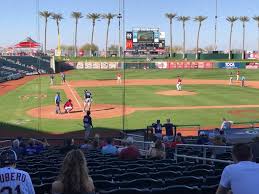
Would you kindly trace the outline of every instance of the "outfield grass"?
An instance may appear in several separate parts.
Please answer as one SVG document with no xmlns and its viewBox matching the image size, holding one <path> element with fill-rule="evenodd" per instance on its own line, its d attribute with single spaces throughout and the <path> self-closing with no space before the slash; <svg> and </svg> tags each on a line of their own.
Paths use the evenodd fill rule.
<svg viewBox="0 0 259 194">
<path fill-rule="evenodd" d="M 128 79 L 175 79 L 179 75 L 184 79 L 211 79 L 228 80 L 231 71 L 235 76 L 236 70 L 224 69 L 210 69 L 206 70 L 196 69 L 192 69 L 180 70 L 182 69 L 168 70 L 157 69 L 141 70 L 138 69 L 134 70 L 125 70 L 125 78 Z M 118 72 L 117 70 L 75 70 L 67 76 L 67 80 L 98 80 L 115 79 Z M 246 77 L 246 80 L 259 80 L 259 70 L 254 70 L 240 69 L 240 73 Z M 119 72 L 123 73 L 122 71 Z M 59 75 L 58 78 L 59 80 Z"/>
<path fill-rule="evenodd" d="M 155 107 L 178 106 L 209 106 L 216 105 L 214 106 L 227 105 L 234 105 L 257 104 L 259 101 L 259 90 L 251 88 L 242 88 L 238 86 L 218 85 L 189 85 L 183 86 L 184 90 L 196 92 L 196 95 L 188 96 L 168 96 L 160 95 L 156 94 L 156 92 L 176 89 L 174 85 L 172 86 L 165 85 L 163 86 L 126 86 L 126 105 L 133 107 Z M 123 88 L 119 86 L 113 87 L 94 87 L 96 88 L 86 87 L 93 93 L 94 102 L 98 104 L 122 104 L 122 94 Z M 78 88 L 77 92 L 82 95 L 85 88 Z"/>
<path fill-rule="evenodd" d="M 223 105 L 246 104 L 259 104 L 259 90 L 251 88 L 241 88 L 236 86 L 206 85 L 188 85 L 183 87 L 185 89 L 197 92 L 198 94 L 194 96 L 187 96 L 175 97 L 154 95 L 156 91 L 175 89 L 175 86 L 168 86 L 130 86 L 126 88 L 126 101 L 127 105 L 136 107 L 165 106 L 185 106 L 208 105 Z M 39 120 L 28 116 L 25 112 L 30 109 L 35 108 L 39 106 L 39 100 L 33 96 L 24 99 L 24 95 L 39 94 L 39 80 L 36 79 L 23 86 L 16 89 L 3 96 L 0 96 L 1 106 L 3 111 L 0 112 L 0 122 L 4 122 L 30 128 L 37 130 L 38 122 L 41 121 L 41 130 L 49 132 L 66 132 L 82 130 L 82 120 L 55 120 L 43 119 Z M 138 111 L 133 114 L 126 116 L 126 128 L 131 129 L 144 128 L 159 118 L 164 122 L 166 118 L 171 117 L 176 124 L 200 124 L 203 126 L 216 126 L 220 124 L 222 115 L 234 121 L 244 121 L 257 120 L 259 117 L 259 108 L 247 108 L 245 109 L 233 109 L 236 110 L 245 110 L 254 111 L 239 115 L 233 115 L 229 113 L 230 109 L 181 110 L 169 111 Z M 181 74 L 184 78 L 203 79 L 228 79 L 229 70 L 215 70 L 146 70 L 126 70 L 127 79 L 146 79 L 175 78 L 177 74 Z M 118 87 L 109 87 L 105 88 L 101 87 L 90 88 L 94 95 L 94 103 L 103 103 L 121 104 L 122 100 L 122 88 Z M 71 72 L 67 77 L 68 80 L 101 79 L 114 79 L 116 71 L 80 71 L 76 70 Z M 110 119 L 97 119 L 93 118 L 95 128 L 101 128 L 122 129 L 122 118 L 118 117 Z M 41 101 L 41 105 L 49 105 L 53 104 L 55 91 L 49 88 L 49 77 L 41 77 L 41 93 L 48 96 Z M 259 80 L 259 71 L 255 70 L 240 70 L 244 73 L 248 79 Z M 55 83 L 60 83 L 60 78 L 56 75 Z M 78 92 L 82 93 L 82 88 L 77 88 Z M 65 95 L 61 90 L 61 97 Z"/>
</svg>

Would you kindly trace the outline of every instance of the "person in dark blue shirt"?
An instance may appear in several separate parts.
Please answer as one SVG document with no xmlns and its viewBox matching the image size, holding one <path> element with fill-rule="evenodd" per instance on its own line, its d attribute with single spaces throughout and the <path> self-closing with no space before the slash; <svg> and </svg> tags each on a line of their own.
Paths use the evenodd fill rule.
<svg viewBox="0 0 259 194">
<path fill-rule="evenodd" d="M 155 131 L 155 136 L 160 139 L 162 138 L 162 126 L 160 122 L 160 120 L 156 120 L 158 121 L 152 125 Z"/>
<path fill-rule="evenodd" d="M 174 132 L 173 130 L 174 126 L 170 121 L 170 119 L 167 119 L 167 123 L 166 123 L 162 126 L 165 127 L 166 131 L 166 135 L 168 138 L 168 140 L 171 140 L 173 138 Z"/>
</svg>

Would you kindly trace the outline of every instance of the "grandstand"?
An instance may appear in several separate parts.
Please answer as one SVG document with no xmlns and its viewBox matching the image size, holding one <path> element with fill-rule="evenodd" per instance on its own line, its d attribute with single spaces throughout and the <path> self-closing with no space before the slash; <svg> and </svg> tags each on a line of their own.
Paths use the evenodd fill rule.
<svg viewBox="0 0 259 194">
<path fill-rule="evenodd" d="M 51 58 L 50 57 L 46 57 L 26 56 L 0 56 L 0 82 L 18 79 L 23 77 L 26 75 L 36 75 L 40 73 L 43 74 L 53 72 L 53 67 L 52 69 L 50 63 Z"/>
</svg>

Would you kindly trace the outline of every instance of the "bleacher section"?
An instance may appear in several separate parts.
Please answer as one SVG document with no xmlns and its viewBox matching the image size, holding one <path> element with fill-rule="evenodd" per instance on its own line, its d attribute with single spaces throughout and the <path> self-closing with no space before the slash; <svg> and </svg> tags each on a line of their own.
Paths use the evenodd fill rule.
<svg viewBox="0 0 259 194">
<path fill-rule="evenodd" d="M 167 159 L 161 160 L 152 160 L 143 158 L 132 161 L 125 161 L 121 160 L 116 156 L 104 156 L 98 151 L 90 151 L 85 153 L 86 158 L 90 174 L 94 182 L 97 193 L 104 194 L 125 194 L 129 193 L 156 194 L 168 194 L 166 193 L 175 194 L 214 194 L 219 183 L 220 176 L 224 167 L 227 164 L 202 164 L 197 161 L 178 161 L 178 163 L 174 160 L 172 152 L 167 153 Z M 45 151 L 38 155 L 32 156 L 27 156 L 17 162 L 17 168 L 29 172 L 37 194 L 50 193 L 52 182 L 56 180 L 56 176 L 58 175 L 64 155 L 59 152 L 60 147 L 54 147 Z M 187 148 L 191 155 L 191 149 Z"/>
<path fill-rule="evenodd" d="M 25 56 L 0 56 L 0 68 L 3 69 L 7 70 L 16 71 L 16 73 L 19 73 L 27 75 L 31 75 L 41 73 L 47 73 L 52 72 L 52 68 L 50 66 L 50 57 L 43 57 Z"/>
</svg>

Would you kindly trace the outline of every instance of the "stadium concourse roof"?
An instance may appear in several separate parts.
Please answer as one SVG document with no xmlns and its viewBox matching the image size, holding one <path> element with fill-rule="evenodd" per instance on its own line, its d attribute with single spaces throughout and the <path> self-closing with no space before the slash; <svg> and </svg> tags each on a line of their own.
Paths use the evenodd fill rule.
<svg viewBox="0 0 259 194">
<path fill-rule="evenodd" d="M 26 39 L 20 42 L 13 47 L 18 48 L 39 48 L 41 46 L 40 43 L 39 43 L 35 41 L 29 37 L 26 38 Z"/>
</svg>

